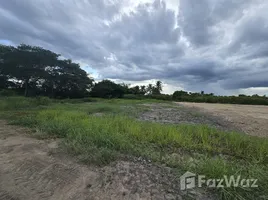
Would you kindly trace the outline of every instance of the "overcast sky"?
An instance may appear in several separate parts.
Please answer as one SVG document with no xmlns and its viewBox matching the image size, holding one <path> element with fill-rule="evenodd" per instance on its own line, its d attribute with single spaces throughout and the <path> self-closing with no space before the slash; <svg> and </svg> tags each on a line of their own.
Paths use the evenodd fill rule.
<svg viewBox="0 0 268 200">
<path fill-rule="evenodd" d="M 169 93 L 179 89 L 191 91 L 199 91 L 203 90 L 208 93 L 224 94 L 255 93 L 268 95 L 268 0 L 168 0 L 164 1 L 154 0 L 0 0 L 0 43 L 15 45 L 22 43 L 41 46 L 59 53 L 66 58 L 70 58 L 77 62 L 97 79 L 109 78 L 121 82 L 127 82 L 135 84 L 146 84 L 156 80 L 164 81 L 164 92 Z"/>
</svg>

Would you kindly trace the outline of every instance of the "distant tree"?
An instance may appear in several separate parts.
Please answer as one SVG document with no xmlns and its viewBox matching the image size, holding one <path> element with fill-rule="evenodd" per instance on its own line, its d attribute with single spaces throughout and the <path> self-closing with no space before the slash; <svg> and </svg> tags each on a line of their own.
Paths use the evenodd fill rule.
<svg viewBox="0 0 268 200">
<path fill-rule="evenodd" d="M 160 95 L 161 94 L 157 87 L 153 86 L 152 93 L 152 95 Z"/>
<path fill-rule="evenodd" d="M 163 86 L 161 85 L 163 85 L 161 81 L 157 81 L 156 83 L 156 87 L 155 85 L 157 92 L 158 90 L 159 95 L 162 91 Z"/>
<path fill-rule="evenodd" d="M 150 96 L 153 92 L 153 88 L 154 88 L 152 84 L 148 84 L 147 89 L 146 87 L 146 91 Z"/>
<path fill-rule="evenodd" d="M 252 95 L 252 97 L 261 97 L 257 94 L 253 94 L 255 95 Z"/>
<path fill-rule="evenodd" d="M 136 95 L 140 94 L 140 87 L 139 86 L 135 86 L 131 88 L 130 89 L 131 93 Z"/>
<path fill-rule="evenodd" d="M 131 93 L 130 90 L 129 86 L 130 88 L 130 84 L 121 83 L 120 85 L 121 85 L 123 89 L 125 94 Z"/>
<path fill-rule="evenodd" d="M 145 95 L 146 93 L 146 86 L 142 85 L 141 87 L 140 85 L 140 94 Z"/>
<path fill-rule="evenodd" d="M 182 90 L 180 91 L 175 91 L 172 96 L 172 98 L 176 100 L 180 100 L 182 97 L 187 96 L 188 96 L 188 92 Z"/>
<path fill-rule="evenodd" d="M 162 90 L 162 83 L 161 81 L 157 81 L 155 85 L 149 84 L 147 87 L 147 93 L 150 95 L 160 95 Z"/>
<path fill-rule="evenodd" d="M 47 72 L 47 74 L 46 78 L 42 84 L 43 88 L 47 88 L 44 90 L 47 91 L 49 96 L 54 97 L 58 96 L 72 98 L 76 98 L 86 96 L 86 95 L 92 87 L 93 85 L 93 79 L 89 77 L 87 73 L 83 70 L 80 68 L 79 64 L 75 63 L 74 63 L 70 60 L 59 60 L 57 65 L 51 67 L 47 67 L 45 71 Z"/>
<path fill-rule="evenodd" d="M 199 97 L 201 94 L 197 92 L 193 92 L 189 94 L 191 95 L 189 96 L 195 97 Z"/>
<path fill-rule="evenodd" d="M 123 97 L 124 93 L 124 88 L 120 85 L 113 82 L 109 80 L 103 80 L 103 81 L 96 83 L 93 88 L 91 92 L 90 91 L 91 96 L 95 97 L 108 98 L 119 98 Z"/>
</svg>

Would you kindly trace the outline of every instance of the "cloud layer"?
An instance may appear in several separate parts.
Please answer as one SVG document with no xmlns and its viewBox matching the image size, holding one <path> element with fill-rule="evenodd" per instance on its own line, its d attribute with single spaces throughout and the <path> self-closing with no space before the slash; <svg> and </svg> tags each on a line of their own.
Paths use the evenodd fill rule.
<svg viewBox="0 0 268 200">
<path fill-rule="evenodd" d="M 97 71 L 100 77 L 138 82 L 154 79 L 159 79 L 170 85 L 194 91 L 204 90 L 208 92 L 223 93 L 251 88 L 268 88 L 268 2 L 264 0 L 202 0 L 182 0 L 178 1 L 170 0 L 165 1 L 157 0 L 85 0 L 81 1 L 67 0 L 63 1 L 43 0 L 30 0 L 26 1 L 10 0 L 0 2 L 0 41 L 8 41 L 14 44 L 25 43 L 35 45 L 40 45 L 60 53 L 65 57 L 69 57 Z"/>
</svg>

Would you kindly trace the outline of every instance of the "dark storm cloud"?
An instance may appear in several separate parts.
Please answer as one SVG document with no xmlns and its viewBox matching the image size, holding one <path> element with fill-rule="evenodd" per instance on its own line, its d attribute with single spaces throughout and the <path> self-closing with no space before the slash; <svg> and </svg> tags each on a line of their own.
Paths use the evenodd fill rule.
<svg viewBox="0 0 268 200">
<path fill-rule="evenodd" d="M 195 84 L 200 84 L 200 83 L 204 84 L 213 81 L 223 80 L 229 76 L 229 70 L 224 69 L 222 63 L 217 62 L 212 60 L 204 60 L 200 59 L 194 59 L 190 60 L 186 59 L 182 59 L 177 63 L 170 63 L 166 65 L 150 65 L 151 72 L 149 73 L 145 70 L 150 70 L 145 67 L 146 66 L 138 68 L 133 67 L 130 71 L 117 72 L 117 68 L 110 69 L 111 71 L 106 73 L 110 74 L 108 78 L 116 79 L 119 77 L 122 79 L 136 81 L 140 81 L 148 79 L 155 79 L 155 77 L 160 77 L 164 79 L 174 80 L 178 80 Z M 132 76 L 132 74 L 136 74 L 136 76 Z"/>
<path fill-rule="evenodd" d="M 94 27 L 95 26 L 100 27 L 105 25 L 97 23 L 101 21 L 101 17 L 111 17 L 116 14 L 119 8 L 118 3 L 104 5 L 103 1 L 96 1 L 92 2 L 88 1 L 79 1 L 79 3 L 70 0 L 64 1 L 40 1 L 31 0 L 27 1 L 10 0 L 10 1 L 1 1 L 0 20 L 1 28 L 0 37 L 4 39 L 8 39 L 17 43 L 26 43 L 40 45 L 44 45 L 59 51 L 66 57 L 81 58 L 90 58 L 95 61 L 103 60 L 103 56 L 106 55 L 106 50 L 102 51 L 98 44 L 96 44 L 89 38 L 86 37 L 87 32 L 87 28 L 85 25 Z M 89 11 L 97 15 L 87 16 Z M 89 18 L 93 18 L 90 20 L 86 20 Z"/>
<path fill-rule="evenodd" d="M 0 40 L 8 40 L 15 44 L 24 43 L 35 45 L 40 45 L 62 54 L 65 57 L 71 58 L 96 69 L 102 78 L 109 78 L 125 80 L 140 81 L 152 79 L 159 79 L 177 84 L 181 84 L 187 89 L 192 90 L 209 87 L 213 85 L 221 91 L 232 89 L 255 87 L 268 87 L 266 79 L 268 75 L 268 2 L 264 0 L 181 0 L 174 6 L 174 1 L 146 0 L 134 0 L 86 0 L 80 1 L 68 0 L 64 1 L 42 0 L 30 0 L 26 1 L 10 0 L 0 2 Z M 171 2 L 174 8 L 179 6 L 178 13 L 167 4 Z"/>
<path fill-rule="evenodd" d="M 245 54 L 249 59 L 267 57 L 268 55 L 268 22 L 267 7 L 266 5 L 266 9 L 260 9 L 258 14 L 253 18 L 252 17 L 248 17 L 244 19 L 242 19 L 237 28 L 240 31 L 238 31 L 228 49 L 232 52 L 237 53 L 242 55 Z"/>
<path fill-rule="evenodd" d="M 217 40 L 221 39 L 221 34 L 219 29 L 215 29 L 218 24 L 226 20 L 233 20 L 238 19 L 242 16 L 244 8 L 248 5 L 254 1 L 252 0 L 216 0 L 180 0 L 180 8 L 178 18 L 179 23 L 182 28 L 183 32 L 192 44 L 196 46 L 204 45 L 208 45 L 215 42 L 219 42 Z"/>
<path fill-rule="evenodd" d="M 267 76 L 268 71 L 266 68 L 266 73 L 261 72 L 263 73 L 256 72 L 249 75 L 246 75 L 246 74 L 238 79 L 234 79 L 227 81 L 224 82 L 225 87 L 229 89 L 243 88 L 258 87 L 268 87 L 268 83 Z"/>
</svg>

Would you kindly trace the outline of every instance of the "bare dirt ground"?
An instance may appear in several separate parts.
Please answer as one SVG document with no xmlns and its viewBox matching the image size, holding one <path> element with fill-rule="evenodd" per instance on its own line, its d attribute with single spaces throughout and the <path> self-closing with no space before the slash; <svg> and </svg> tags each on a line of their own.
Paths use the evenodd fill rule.
<svg viewBox="0 0 268 200">
<path fill-rule="evenodd" d="M 144 121 L 150 121 L 159 123 L 170 124 L 202 124 L 211 126 L 224 131 L 240 131 L 237 127 L 233 125 L 233 123 L 227 120 L 226 120 L 219 116 L 211 115 L 211 113 L 205 112 L 204 111 L 200 109 L 196 109 L 195 107 L 186 106 L 182 104 L 176 104 L 178 103 L 170 104 L 159 103 L 157 104 L 143 104 L 144 107 L 145 105 L 148 109 L 139 116 L 139 119 Z"/>
<path fill-rule="evenodd" d="M 241 131 L 247 134 L 262 137 L 268 137 L 268 106 L 254 105 L 247 105 L 225 104 L 220 104 L 200 103 L 177 102 L 178 104 L 192 109 L 196 109 L 202 112 L 210 114 L 215 117 L 220 117 L 224 121 L 228 122 L 232 126 Z"/>
<path fill-rule="evenodd" d="M 104 200 L 108 199 L 115 200 L 134 200 L 151 199 L 155 200 L 190 199 L 179 190 L 179 182 L 170 168 L 157 166 L 142 160 L 130 161 L 118 161 L 107 166 L 103 167 L 89 166 L 81 164 L 75 159 L 68 156 L 59 150 L 58 141 L 52 140 L 39 140 L 27 134 L 28 130 L 15 126 L 7 125 L 5 121 L 0 121 L 0 200 L 92 200 Z M 196 192 L 193 194 L 195 199 L 210 199 L 212 198 Z"/>
</svg>

